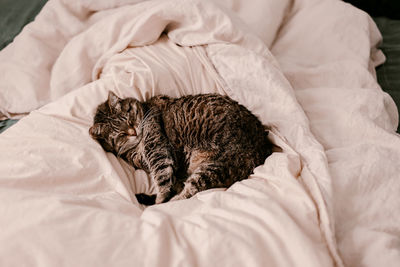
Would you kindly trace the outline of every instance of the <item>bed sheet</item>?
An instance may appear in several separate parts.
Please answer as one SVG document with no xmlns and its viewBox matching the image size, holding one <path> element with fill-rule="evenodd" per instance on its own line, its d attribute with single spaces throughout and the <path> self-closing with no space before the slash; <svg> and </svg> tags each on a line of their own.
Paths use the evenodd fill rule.
<svg viewBox="0 0 400 267">
<path fill-rule="evenodd" d="M 400 142 L 395 132 L 399 115 L 393 101 L 377 84 L 374 69 L 385 59 L 377 47 L 381 37 L 370 16 L 337 0 L 261 1 L 251 9 L 240 1 L 98 1 L 90 1 L 74 5 L 63 1 L 51 0 L 33 23 L 29 25 L 14 42 L 0 53 L 0 68 L 3 74 L 0 107 L 4 116 L 34 111 L 0 136 L 0 177 L 1 245 L 1 265 L 27 265 L 37 262 L 42 266 L 67 265 L 126 266 L 211 266 L 396 266 L 400 258 L 397 242 L 399 235 L 397 211 L 400 205 L 395 193 L 400 189 L 399 179 Z M 102 149 L 87 134 L 96 105 L 105 99 L 110 88 L 119 95 L 145 99 L 160 93 L 176 96 L 192 93 L 215 92 L 228 95 L 246 106 L 258 116 L 264 124 L 271 126 L 271 140 L 281 148 L 256 169 L 250 179 L 238 183 L 227 189 L 208 190 L 190 199 L 145 208 L 137 204 L 134 194 L 138 192 L 152 192 L 151 179 L 143 172 L 134 170 Z M 265 18 L 259 12 L 261 5 L 273 15 Z M 53 21 L 53 27 L 42 28 L 49 21 Z M 262 32 L 255 26 L 266 25 Z M 22 247 L 23 253 L 13 254 Z"/>
</svg>

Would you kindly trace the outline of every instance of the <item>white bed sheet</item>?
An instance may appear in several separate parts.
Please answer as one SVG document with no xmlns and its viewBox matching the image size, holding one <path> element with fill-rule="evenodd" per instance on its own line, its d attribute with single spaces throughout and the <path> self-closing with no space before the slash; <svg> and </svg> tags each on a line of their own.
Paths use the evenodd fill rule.
<svg viewBox="0 0 400 267">
<path fill-rule="evenodd" d="M 397 109 L 389 96 L 382 92 L 375 80 L 373 67 L 385 59 L 376 47 L 381 37 L 368 15 L 340 1 L 333 0 L 259 1 L 252 7 L 242 1 L 144 1 L 89 1 L 77 3 L 50 0 L 36 19 L 0 55 L 0 106 L 3 116 L 32 112 L 0 136 L 0 227 L 0 266 L 88 266 L 344 266 L 396 266 L 399 261 L 399 201 L 396 195 L 400 188 L 399 174 L 400 144 L 395 131 L 398 121 Z M 101 148 L 87 133 L 96 106 L 105 99 L 110 88 L 122 97 L 131 96 L 143 100 L 160 93 L 176 96 L 209 92 L 226 94 L 248 107 L 267 125 L 272 125 L 271 140 L 283 150 L 275 152 L 246 180 L 236 183 L 231 188 L 207 190 L 190 199 L 145 208 L 137 203 L 133 194 L 155 190 L 144 171 L 136 171 Z M 263 17 L 261 7 L 271 16 Z"/>
</svg>

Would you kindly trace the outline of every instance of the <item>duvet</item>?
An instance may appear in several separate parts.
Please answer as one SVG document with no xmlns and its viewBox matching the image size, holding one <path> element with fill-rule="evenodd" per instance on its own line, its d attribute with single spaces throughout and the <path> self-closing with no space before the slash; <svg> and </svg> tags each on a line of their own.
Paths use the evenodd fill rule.
<svg viewBox="0 0 400 267">
<path fill-rule="evenodd" d="M 400 140 L 397 134 L 398 112 L 392 100 L 376 83 L 374 67 L 384 62 L 384 56 L 376 47 L 382 37 L 368 14 L 338 0 L 256 0 L 251 3 L 243 0 L 172 0 L 168 1 L 152 0 L 72 1 L 50 0 L 39 14 L 10 45 L 0 52 L 0 117 L 24 117 L 0 136 L 0 266 L 317 266 L 398 266 L 400 259 L 400 199 Z M 271 128 L 270 139 L 278 148 L 249 178 L 230 187 L 203 191 L 190 199 L 145 207 L 136 202 L 135 193 L 153 193 L 152 180 L 142 170 L 135 170 L 100 147 L 88 134 L 96 106 L 106 99 L 109 89 L 121 96 L 144 100 L 160 93 L 175 97 L 188 94 L 217 93 L 228 95 L 249 109 Z"/>
</svg>

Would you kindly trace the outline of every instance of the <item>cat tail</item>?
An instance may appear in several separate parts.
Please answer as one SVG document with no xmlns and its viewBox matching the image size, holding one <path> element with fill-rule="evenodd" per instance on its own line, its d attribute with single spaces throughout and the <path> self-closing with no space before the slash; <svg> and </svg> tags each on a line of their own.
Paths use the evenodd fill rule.
<svg viewBox="0 0 400 267">
<path fill-rule="evenodd" d="M 141 193 L 140 194 L 136 194 L 136 197 L 139 203 L 145 205 L 149 206 L 150 205 L 154 205 L 156 200 L 156 194 L 150 195 L 145 194 Z"/>
</svg>

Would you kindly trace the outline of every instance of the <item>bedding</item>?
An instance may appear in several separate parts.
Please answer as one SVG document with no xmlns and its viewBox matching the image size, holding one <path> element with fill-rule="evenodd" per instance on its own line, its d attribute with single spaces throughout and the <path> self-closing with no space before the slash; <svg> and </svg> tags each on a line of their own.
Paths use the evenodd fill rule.
<svg viewBox="0 0 400 267">
<path fill-rule="evenodd" d="M 346 1 L 367 12 L 372 16 L 375 16 L 374 20 L 383 36 L 383 42 L 379 47 L 383 51 L 386 56 L 386 61 L 381 65 L 377 66 L 377 74 L 378 82 L 384 91 L 388 92 L 395 102 L 396 106 L 400 108 L 400 84 L 399 63 L 400 37 L 399 26 L 400 22 L 397 17 L 399 13 L 395 1 L 390 0 L 385 2 L 372 2 Z M 6 46 L 19 33 L 23 26 L 33 20 L 47 0 L 39 1 L 31 1 L 19 0 L 17 1 L 3 1 L 0 5 L 1 19 L 0 24 L 3 30 L 0 36 L 0 49 Z M 16 123 L 18 120 L 10 120 L 6 119 L 0 122 L 0 133 Z M 396 131 L 400 134 L 400 125 Z M 258 30 L 262 35 L 262 27 Z"/>
<path fill-rule="evenodd" d="M 29 114 L 0 135 L 0 227 L 0 266 L 44 266 L 72 265 L 77 266 L 317 266 L 397 266 L 400 261 L 398 210 L 400 143 L 396 130 L 399 112 L 390 96 L 381 90 L 376 81 L 375 67 L 385 61 L 382 53 L 377 47 L 382 37 L 369 15 L 348 4 L 334 0 L 256 1 L 252 7 L 239 0 L 213 1 L 140 1 L 128 0 L 71 2 L 50 0 L 32 23 L 28 25 L 12 43 L 0 52 L 0 110 L 4 119 Z M 100 147 L 88 134 L 96 106 L 106 98 L 110 89 L 122 97 L 130 96 L 143 100 L 157 94 L 175 96 L 210 92 L 228 95 L 247 107 L 271 128 L 270 138 L 278 148 L 249 178 L 226 189 L 214 189 L 199 193 L 191 199 L 146 207 L 139 205 L 134 193 L 153 193 L 152 181 L 143 171 L 135 170 Z"/>
<path fill-rule="evenodd" d="M 27 23 L 31 22 L 43 6 L 48 0 L 33 1 L 19 0 L 3 0 L 0 4 L 0 50 L 7 46 L 22 29 Z M 11 126 L 15 124 L 18 120 L 6 119 L 8 120 L 0 120 L 0 133 L 4 131 Z"/>
</svg>

